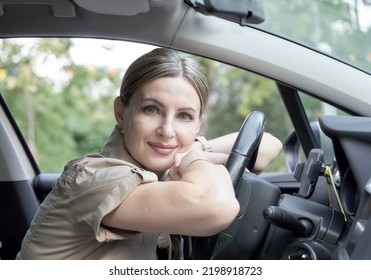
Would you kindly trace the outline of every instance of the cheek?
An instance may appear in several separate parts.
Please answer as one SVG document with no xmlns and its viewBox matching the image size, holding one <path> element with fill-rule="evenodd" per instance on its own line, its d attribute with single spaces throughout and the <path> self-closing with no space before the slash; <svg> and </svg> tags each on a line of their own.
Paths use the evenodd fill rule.
<svg viewBox="0 0 371 280">
<path fill-rule="evenodd" d="M 184 151 L 190 148 L 193 143 L 198 132 L 198 127 L 187 127 L 189 128 L 184 128 L 179 130 L 177 134 L 178 136 L 179 141 L 182 147 L 182 151 Z"/>
<path fill-rule="evenodd" d="M 128 136 L 131 140 L 132 141 L 139 141 L 137 140 L 146 136 L 146 135 L 150 129 L 149 124 L 150 126 L 150 123 L 146 123 L 142 121 L 139 119 L 134 119 L 129 122 L 125 123 L 125 131 L 128 135 Z"/>
<path fill-rule="evenodd" d="M 140 116 L 139 112 L 138 112 L 131 107 L 129 107 L 124 113 L 124 126 L 125 132 L 135 133 L 136 131 L 140 131 L 142 126 L 143 126 L 143 122 Z"/>
<path fill-rule="evenodd" d="M 124 115 L 123 126 L 126 146 L 130 149 L 130 144 L 136 140 L 134 139 L 138 137 L 137 132 L 138 131 L 140 131 L 141 130 L 137 128 L 137 126 L 135 118 L 131 117 L 127 111 L 126 111 Z"/>
</svg>

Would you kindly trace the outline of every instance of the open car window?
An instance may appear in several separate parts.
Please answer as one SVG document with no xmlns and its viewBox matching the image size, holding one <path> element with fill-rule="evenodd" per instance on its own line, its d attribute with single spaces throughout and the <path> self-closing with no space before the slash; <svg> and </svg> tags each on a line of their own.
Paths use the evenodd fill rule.
<svg viewBox="0 0 371 280">
<path fill-rule="evenodd" d="M 61 172 L 65 163 L 72 158 L 91 153 L 99 152 L 115 124 L 112 113 L 113 99 L 118 95 L 121 80 L 126 68 L 136 58 L 143 53 L 155 47 L 150 45 L 104 40 L 51 38 L 47 39 L 23 39 L 2 40 L 2 50 L 7 54 L 0 72 L 0 84 L 2 92 L 29 147 L 42 172 Z M 228 133 L 239 130 L 241 122 L 250 111 L 263 111 L 267 116 L 266 130 L 284 142 L 293 127 L 282 102 L 275 82 L 265 77 L 228 65 L 197 56 L 208 78 L 211 94 L 206 120 L 202 128 L 202 134 L 212 138 Z M 320 115 L 333 114 L 344 114 L 340 110 L 301 92 L 300 97 L 309 122 L 317 122 Z M 287 171 L 284 156 L 282 153 L 271 165 L 267 171 Z M 85 54 L 86 47 L 96 52 L 95 56 Z"/>
<path fill-rule="evenodd" d="M 126 68 L 134 59 L 155 46 L 127 43 L 119 43 L 106 40 L 64 39 L 50 38 L 48 39 L 15 39 L 3 40 L 2 48 L 7 55 L 1 70 L 0 86 L 3 94 L 24 137 L 42 172 L 61 172 L 65 163 L 72 158 L 91 153 L 99 152 L 115 124 L 112 112 L 113 100 L 119 93 L 121 80 Z M 243 120 L 250 111 L 265 111 L 268 120 L 266 130 L 283 140 L 292 127 L 279 95 L 275 82 L 269 79 L 244 70 L 205 58 L 197 57 L 203 67 L 208 79 L 211 92 L 211 96 L 202 133 L 210 139 L 231 132 L 238 131 Z M 281 155 L 269 170 L 284 170 L 284 160 Z M 95 51 L 95 55 L 83 53 L 87 47 Z M 130 56 L 122 55 L 131 52 Z"/>
</svg>

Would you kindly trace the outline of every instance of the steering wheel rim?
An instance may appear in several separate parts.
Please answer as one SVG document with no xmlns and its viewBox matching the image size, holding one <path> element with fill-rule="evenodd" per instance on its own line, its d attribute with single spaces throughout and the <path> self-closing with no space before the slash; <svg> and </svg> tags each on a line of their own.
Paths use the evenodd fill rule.
<svg viewBox="0 0 371 280">
<path fill-rule="evenodd" d="M 258 150 L 263 135 L 266 122 L 266 116 L 261 112 L 257 111 L 253 111 L 245 118 L 227 161 L 226 166 L 227 169 L 230 174 L 233 186 L 237 195 L 238 189 L 241 178 L 246 168 L 252 170 L 256 162 Z M 193 242 L 192 259 L 211 259 L 219 234 L 207 237 L 194 237 Z"/>
<path fill-rule="evenodd" d="M 257 111 L 253 111 L 247 116 L 242 125 L 238 135 L 233 146 L 230 154 L 226 164 L 226 167 L 230 175 L 236 192 L 242 175 L 246 168 L 251 171 L 252 171 L 255 165 L 259 146 L 263 135 L 266 122 L 266 116 L 261 112 Z"/>
</svg>

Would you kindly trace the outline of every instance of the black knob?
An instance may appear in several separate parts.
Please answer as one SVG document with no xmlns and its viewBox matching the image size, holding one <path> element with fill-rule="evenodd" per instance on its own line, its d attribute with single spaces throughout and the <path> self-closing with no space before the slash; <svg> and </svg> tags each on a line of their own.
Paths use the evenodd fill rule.
<svg viewBox="0 0 371 280">
<path fill-rule="evenodd" d="M 294 232 L 297 236 L 301 237 L 305 237 L 309 236 L 312 232 L 312 225 L 309 221 L 305 220 L 300 220 L 293 216 L 285 210 L 279 207 L 273 206 L 269 206 L 263 211 L 263 215 L 266 220 L 272 224 L 284 229 Z"/>
</svg>

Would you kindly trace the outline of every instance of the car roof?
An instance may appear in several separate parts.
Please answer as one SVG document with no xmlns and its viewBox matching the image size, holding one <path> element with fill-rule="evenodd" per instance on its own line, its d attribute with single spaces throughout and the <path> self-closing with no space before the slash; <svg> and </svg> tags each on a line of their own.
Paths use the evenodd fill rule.
<svg viewBox="0 0 371 280">
<path fill-rule="evenodd" d="M 42 0 L 32 0 L 26 1 L 0 1 L 0 38 L 21 37 L 68 37 L 99 38 L 130 41 L 172 48 L 214 59 L 252 71 L 311 94 L 360 115 L 370 115 L 371 97 L 369 93 L 371 86 L 370 74 L 328 55 L 293 41 L 256 28 L 254 25 L 243 27 L 233 22 L 229 22 L 219 18 L 201 14 L 181 0 L 105 1 L 105 5 L 101 5 L 101 1 L 95 0 Z"/>
<path fill-rule="evenodd" d="M 139 1 L 137 2 L 149 4 L 147 12 L 139 7 L 140 5 L 133 5 L 134 1 L 120 0 L 122 1 L 104 1 L 120 7 L 112 8 L 111 13 L 115 12 L 117 14 L 108 14 L 109 12 L 101 3 L 95 8 L 86 1 L 52 0 L 37 1 L 37 0 L 29 1 L 4 1 L 6 4 L 1 4 L 0 29 L 0 37 L 41 36 L 56 36 L 116 39 L 141 42 L 157 45 L 170 45 L 176 31 L 189 7 L 189 6 L 182 1 L 165 0 L 155 1 Z"/>
</svg>

